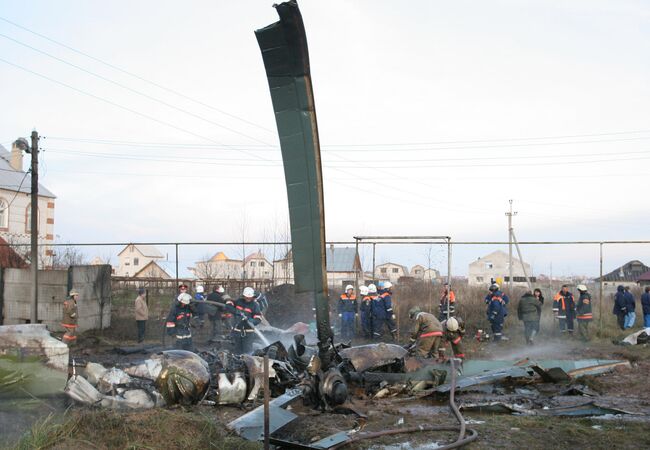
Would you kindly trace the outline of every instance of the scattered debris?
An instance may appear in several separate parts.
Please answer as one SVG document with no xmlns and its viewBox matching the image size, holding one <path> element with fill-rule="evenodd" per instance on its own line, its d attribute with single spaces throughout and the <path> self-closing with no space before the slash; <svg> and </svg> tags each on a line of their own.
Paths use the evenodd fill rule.
<svg viewBox="0 0 650 450">
<path fill-rule="evenodd" d="M 613 342 L 622 345 L 641 345 L 650 343 L 650 328 L 645 328 L 629 335 L 621 341 L 615 341 Z"/>
</svg>

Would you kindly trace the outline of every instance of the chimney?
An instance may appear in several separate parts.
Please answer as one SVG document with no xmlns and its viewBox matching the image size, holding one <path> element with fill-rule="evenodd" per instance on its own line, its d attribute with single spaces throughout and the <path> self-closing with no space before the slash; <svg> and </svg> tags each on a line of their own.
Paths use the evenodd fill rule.
<svg viewBox="0 0 650 450">
<path fill-rule="evenodd" d="M 10 164 L 13 169 L 17 171 L 23 171 L 23 144 L 20 140 L 16 140 L 12 145 L 11 153 Z"/>
</svg>

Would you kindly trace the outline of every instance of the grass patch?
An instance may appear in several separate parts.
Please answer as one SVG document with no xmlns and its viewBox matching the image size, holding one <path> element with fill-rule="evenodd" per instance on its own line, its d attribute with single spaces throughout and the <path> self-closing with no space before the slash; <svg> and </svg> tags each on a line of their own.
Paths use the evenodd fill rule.
<svg viewBox="0 0 650 450">
<path fill-rule="evenodd" d="M 260 444 L 246 441 L 231 434 L 215 421 L 215 417 L 192 410 L 173 410 L 159 409 L 136 412 L 121 412 L 106 410 L 83 410 L 66 413 L 58 424 L 51 416 L 36 424 L 32 428 L 16 445 L 15 450 L 58 448 L 88 449 L 92 448 L 107 449 L 144 449 L 195 448 L 223 450 L 230 449 L 260 449 Z"/>
</svg>

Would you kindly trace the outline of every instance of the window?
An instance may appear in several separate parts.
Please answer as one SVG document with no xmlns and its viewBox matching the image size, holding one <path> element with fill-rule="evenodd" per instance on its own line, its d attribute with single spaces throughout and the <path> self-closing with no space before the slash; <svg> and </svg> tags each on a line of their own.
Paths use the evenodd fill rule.
<svg viewBox="0 0 650 450">
<path fill-rule="evenodd" d="M 422 271 L 420 269 L 416 269 L 418 270 L 415 270 L 415 274 L 421 274 Z"/>
<path fill-rule="evenodd" d="M 134 251 L 134 247 L 132 244 L 129 248 L 129 250 L 132 254 Z"/>
<path fill-rule="evenodd" d="M 264 267 L 265 265 L 264 261 L 261 261 L 259 264 L 260 267 Z"/>
<path fill-rule="evenodd" d="M 138 257 L 134 257 L 133 261 L 133 265 L 136 266 L 140 265 L 139 264 L 139 259 Z"/>
<path fill-rule="evenodd" d="M 130 266 L 130 258 L 125 258 L 124 263 L 125 266 Z"/>
<path fill-rule="evenodd" d="M 250 267 L 256 267 L 256 262 L 252 261 L 250 264 Z"/>
<path fill-rule="evenodd" d="M 26 216 L 25 225 L 25 231 L 28 235 L 29 234 L 31 233 L 31 203 L 27 205 L 26 209 L 25 218 Z M 39 214 L 40 216 L 40 212 L 39 210 Z M 37 220 L 38 222 L 38 217 Z"/>
<path fill-rule="evenodd" d="M 381 268 L 380 271 L 380 273 L 384 274 L 387 273 L 387 269 L 385 268 Z"/>
<path fill-rule="evenodd" d="M 4 199 L 0 197 L 0 228 L 8 228 L 9 203 Z"/>
<path fill-rule="evenodd" d="M 476 276 L 476 280 L 478 283 L 482 283 L 484 280 L 484 278 L 480 276 L 478 276 L 477 278 Z"/>
<path fill-rule="evenodd" d="M 397 268 L 392 268 L 392 273 L 398 273 L 399 271 L 399 269 Z"/>
<path fill-rule="evenodd" d="M 486 262 L 485 264 L 485 268 L 487 269 L 491 269 L 493 268 L 493 264 L 490 262 Z"/>
</svg>

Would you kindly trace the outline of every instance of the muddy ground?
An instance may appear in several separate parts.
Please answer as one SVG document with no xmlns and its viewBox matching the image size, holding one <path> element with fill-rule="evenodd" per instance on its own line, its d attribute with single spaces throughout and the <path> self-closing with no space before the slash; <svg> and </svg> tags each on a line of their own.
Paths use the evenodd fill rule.
<svg viewBox="0 0 650 450">
<path fill-rule="evenodd" d="M 479 343 L 466 339 L 468 358 L 515 360 L 525 357 L 541 359 L 625 359 L 631 361 L 631 368 L 618 369 L 611 373 L 581 378 L 578 382 L 598 393 L 598 403 L 639 414 L 585 418 L 516 416 L 508 414 L 464 413 L 470 427 L 478 431 L 479 439 L 467 447 L 471 449 L 502 448 L 506 449 L 591 448 L 650 448 L 650 421 L 650 389 L 647 375 L 650 371 L 650 346 L 621 347 L 608 340 L 595 340 L 586 344 L 572 339 L 548 338 L 531 347 L 523 345 L 517 335 L 503 344 Z M 17 444 L 19 448 L 196 448 L 236 449 L 261 448 L 258 444 L 244 441 L 226 430 L 225 424 L 246 412 L 244 408 L 230 406 L 217 408 L 204 406 L 155 410 L 128 413 L 105 411 L 65 405 L 68 411 L 59 406 L 53 412 L 42 406 L 40 418 Z M 425 424 L 455 425 L 456 421 L 443 399 L 406 400 L 397 398 L 377 400 L 365 398 L 353 398 L 354 408 L 368 417 L 364 430 L 375 431 Z M 325 413 L 311 410 L 297 404 L 292 408 L 300 417 L 278 434 L 283 438 L 304 442 L 312 442 L 338 431 L 356 427 L 355 416 Z M 435 443 L 451 442 L 455 437 L 452 433 L 431 432 L 380 438 L 353 445 L 348 448 L 397 449 L 435 448 Z M 74 351 L 77 358 L 105 363 L 142 359 L 143 355 L 118 356 L 112 351 L 116 343 L 110 335 L 96 336 L 86 335 Z M 457 402 L 480 399 L 483 394 L 457 394 Z M 11 440 L 2 439 L 5 447 L 14 447 L 18 436 L 15 429 Z M 509 395 L 512 389 L 504 393 L 484 395 L 498 398 Z M 154 339 L 149 344 L 160 345 L 160 340 Z M 199 342 L 199 347 L 207 348 L 207 344 Z M 119 341 L 120 345 L 135 343 Z"/>
</svg>

